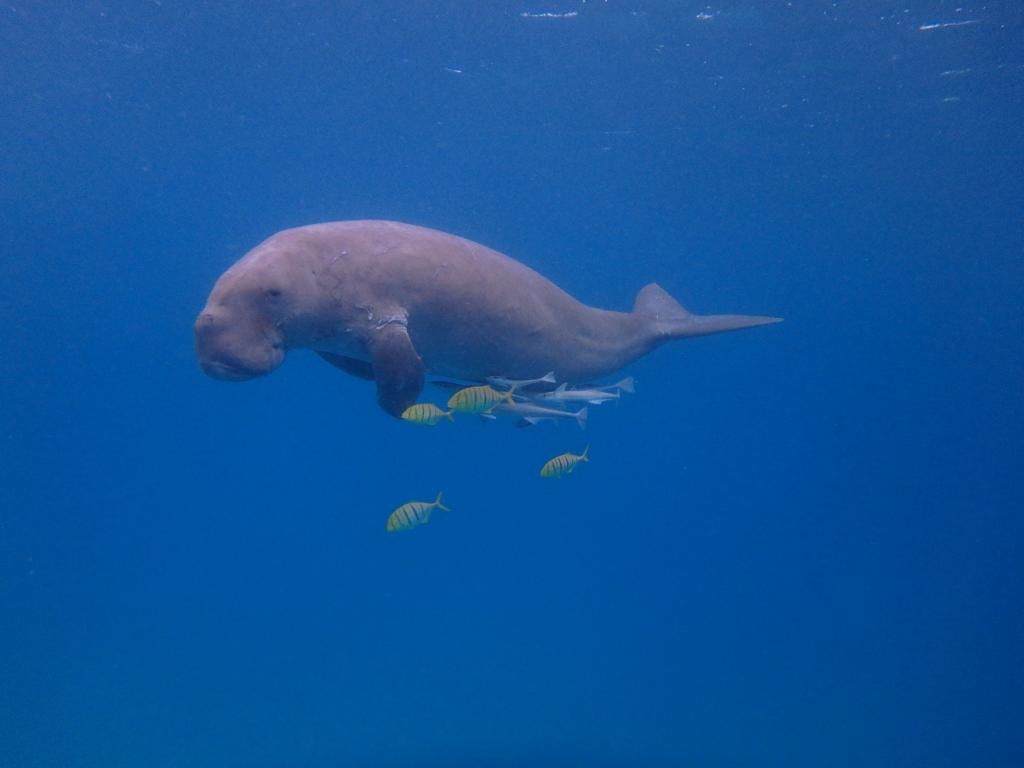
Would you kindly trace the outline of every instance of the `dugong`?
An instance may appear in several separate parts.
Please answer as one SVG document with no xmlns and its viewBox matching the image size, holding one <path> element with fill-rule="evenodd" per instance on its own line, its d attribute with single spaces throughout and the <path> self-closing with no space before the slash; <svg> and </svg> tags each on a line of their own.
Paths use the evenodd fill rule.
<svg viewBox="0 0 1024 768">
<path fill-rule="evenodd" d="M 360 220 L 316 224 L 279 231 L 251 250 L 219 278 L 195 324 L 196 351 L 201 368 L 214 378 L 237 381 L 265 375 L 280 365 L 290 349 L 311 349 L 344 371 L 376 382 L 378 402 L 386 412 L 398 416 L 419 397 L 426 373 L 481 383 L 491 376 L 521 379 L 540 377 L 553 370 L 559 382 L 588 383 L 612 373 L 666 341 L 776 323 L 781 318 L 739 315 L 693 315 L 654 282 L 639 291 L 631 313 L 608 311 L 584 305 L 544 277 L 514 259 L 461 237 L 422 227 L 391 221 Z"/>
</svg>

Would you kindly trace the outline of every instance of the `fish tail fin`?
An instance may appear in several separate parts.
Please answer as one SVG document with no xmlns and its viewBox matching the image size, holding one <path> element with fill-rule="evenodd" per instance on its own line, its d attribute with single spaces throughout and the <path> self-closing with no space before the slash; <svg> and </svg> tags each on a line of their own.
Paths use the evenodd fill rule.
<svg viewBox="0 0 1024 768">
<path fill-rule="evenodd" d="M 623 379 L 614 385 L 612 387 L 630 394 L 635 394 L 635 384 L 634 377 L 630 376 Z"/>
<path fill-rule="evenodd" d="M 588 416 L 588 411 L 587 407 L 583 407 L 580 411 L 573 415 L 578 425 L 581 430 L 585 430 L 586 428 Z"/>
<path fill-rule="evenodd" d="M 650 283 L 638 292 L 633 309 L 634 314 L 644 316 L 652 320 L 654 333 L 659 340 L 666 340 L 705 335 L 782 322 L 782 318 L 763 316 L 737 315 L 696 315 L 691 313 L 656 283 Z"/>
<path fill-rule="evenodd" d="M 512 385 L 510 389 L 505 393 L 502 399 L 506 402 L 510 404 L 514 404 L 513 396 L 515 392 L 517 385 Z"/>
<path fill-rule="evenodd" d="M 542 377 L 539 381 L 545 383 L 556 383 L 555 373 L 554 371 L 550 371 Z"/>
<path fill-rule="evenodd" d="M 455 422 L 454 415 L 452 410 L 449 410 L 442 415 L 449 420 L 449 421 L 454 423 Z"/>
<path fill-rule="evenodd" d="M 448 507 L 444 506 L 441 502 L 442 492 L 439 491 L 433 505 L 445 511 L 452 511 Z"/>
<path fill-rule="evenodd" d="M 585 448 L 583 452 L 580 456 L 581 461 L 589 462 L 589 443 Z"/>
</svg>

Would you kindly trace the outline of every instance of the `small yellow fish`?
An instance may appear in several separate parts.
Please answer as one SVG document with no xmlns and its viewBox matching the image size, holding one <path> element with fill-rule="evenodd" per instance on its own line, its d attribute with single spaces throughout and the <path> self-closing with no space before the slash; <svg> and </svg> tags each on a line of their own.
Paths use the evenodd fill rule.
<svg viewBox="0 0 1024 768">
<path fill-rule="evenodd" d="M 434 502 L 414 501 L 403 504 L 392 512 L 388 518 L 386 528 L 387 532 L 395 532 L 410 529 L 428 522 L 434 507 L 447 511 L 451 510 L 441 504 L 442 493 L 439 492 Z"/>
<path fill-rule="evenodd" d="M 444 411 L 432 403 L 423 403 L 410 406 L 401 414 L 401 418 L 412 423 L 422 425 L 436 425 L 440 419 L 447 418 L 451 421 L 454 421 L 452 411 Z"/>
<path fill-rule="evenodd" d="M 515 387 L 505 392 L 500 392 L 487 385 L 464 387 L 453 394 L 447 403 L 448 407 L 456 412 L 473 414 L 488 413 L 496 404 L 502 402 L 514 403 L 512 397 Z"/>
<path fill-rule="evenodd" d="M 575 469 L 579 462 L 589 462 L 588 456 L 589 446 L 587 446 L 582 454 L 576 455 L 568 452 L 555 457 L 544 464 L 540 471 L 540 476 L 544 478 L 557 478 L 570 473 Z"/>
</svg>

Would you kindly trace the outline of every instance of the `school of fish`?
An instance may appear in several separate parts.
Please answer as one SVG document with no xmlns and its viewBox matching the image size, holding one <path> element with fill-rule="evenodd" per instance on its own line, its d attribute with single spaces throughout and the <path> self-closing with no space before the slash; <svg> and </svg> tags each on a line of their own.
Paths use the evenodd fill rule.
<svg viewBox="0 0 1024 768">
<path fill-rule="evenodd" d="M 635 394 L 634 377 L 627 377 L 614 384 L 601 387 L 584 386 L 572 387 L 565 382 L 559 384 L 552 372 L 538 378 L 519 380 L 491 377 L 486 384 L 463 386 L 448 381 L 434 381 L 436 386 L 455 391 L 447 401 L 447 411 L 433 403 L 417 403 L 407 408 L 401 415 L 402 419 L 416 425 L 434 426 L 444 419 L 455 423 L 454 414 L 475 415 L 485 419 L 497 419 L 500 414 L 518 417 L 517 426 L 528 427 L 544 422 L 575 421 L 582 430 L 586 428 L 589 406 L 620 399 L 623 393 Z M 389 533 L 409 530 L 429 522 L 433 509 L 450 510 L 441 503 L 442 495 L 439 491 L 434 502 L 410 501 L 396 508 L 387 518 L 386 529 Z M 541 478 L 560 478 L 571 474 L 581 463 L 589 462 L 589 444 L 580 455 L 566 452 L 552 458 L 544 463 L 539 472 Z M 575 411 L 569 410 L 574 403 L 583 406 Z M 554 389 L 546 388 L 553 384 L 557 385 Z"/>
</svg>

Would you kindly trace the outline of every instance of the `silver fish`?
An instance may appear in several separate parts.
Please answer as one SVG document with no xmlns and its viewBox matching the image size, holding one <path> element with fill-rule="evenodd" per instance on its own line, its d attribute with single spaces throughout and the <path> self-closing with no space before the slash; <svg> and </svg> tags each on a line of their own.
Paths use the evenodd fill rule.
<svg viewBox="0 0 1024 768">
<path fill-rule="evenodd" d="M 586 402 L 592 404 L 599 404 L 608 400 L 619 399 L 622 392 L 635 393 L 633 377 L 628 377 L 614 384 L 604 387 L 569 389 L 566 384 L 562 384 L 555 391 L 532 394 L 531 397 L 536 400 L 567 403 L 572 402 Z"/>
<path fill-rule="evenodd" d="M 494 411 L 522 417 L 522 426 L 531 426 L 546 420 L 554 421 L 568 419 L 573 419 L 581 429 L 585 429 L 587 421 L 587 408 L 585 407 L 574 413 L 556 408 L 552 408 L 529 402 L 515 402 L 511 403 L 500 403 L 493 408 Z"/>
<path fill-rule="evenodd" d="M 553 371 L 552 371 L 539 378 L 520 380 L 507 379 L 503 377 L 493 376 L 487 377 L 487 382 L 494 386 L 499 386 L 508 389 L 515 388 L 520 389 L 527 386 L 535 384 L 553 384 L 557 382 Z"/>
</svg>

